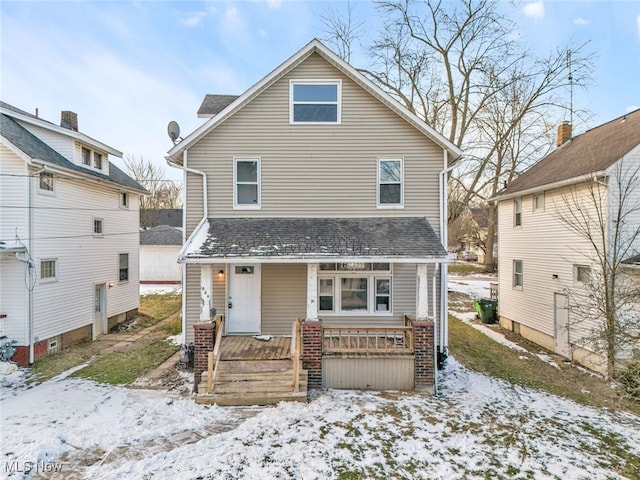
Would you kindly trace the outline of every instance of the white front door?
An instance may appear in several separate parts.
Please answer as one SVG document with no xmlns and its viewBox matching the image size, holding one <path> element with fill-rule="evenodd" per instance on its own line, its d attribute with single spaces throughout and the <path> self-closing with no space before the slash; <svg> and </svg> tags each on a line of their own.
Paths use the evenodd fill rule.
<svg viewBox="0 0 640 480">
<path fill-rule="evenodd" d="M 260 305 L 261 273 L 260 264 L 254 265 L 230 265 L 228 309 L 227 333 L 232 334 L 260 334 Z"/>
<path fill-rule="evenodd" d="M 101 284 L 99 285 L 95 285 L 94 300 L 94 314 L 93 337 L 94 339 L 99 336 L 104 334 L 106 329 L 106 284 Z"/>
<path fill-rule="evenodd" d="M 569 335 L 569 317 L 568 300 L 566 295 L 556 293 L 554 296 L 554 312 L 555 334 L 555 352 L 564 357 L 571 359 L 571 349 Z"/>
</svg>

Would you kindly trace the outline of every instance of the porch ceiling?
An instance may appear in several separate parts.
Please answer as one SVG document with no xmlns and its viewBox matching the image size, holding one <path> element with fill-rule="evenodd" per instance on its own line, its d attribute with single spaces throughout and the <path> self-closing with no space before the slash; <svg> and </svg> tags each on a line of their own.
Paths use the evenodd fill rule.
<svg viewBox="0 0 640 480">
<path fill-rule="evenodd" d="M 447 254 L 433 228 L 424 217 L 373 218 L 210 218 L 195 231 L 183 249 L 181 260 L 185 262 L 209 259 L 219 259 L 228 262 L 235 260 L 264 260 L 281 261 L 285 259 L 297 260 L 363 259 L 382 261 L 445 259 Z"/>
</svg>

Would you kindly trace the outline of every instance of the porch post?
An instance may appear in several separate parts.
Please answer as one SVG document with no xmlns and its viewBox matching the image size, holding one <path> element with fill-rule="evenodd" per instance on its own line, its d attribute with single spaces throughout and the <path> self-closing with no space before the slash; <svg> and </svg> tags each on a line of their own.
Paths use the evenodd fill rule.
<svg viewBox="0 0 640 480">
<path fill-rule="evenodd" d="M 201 301 L 200 322 L 209 322 L 211 319 L 211 312 L 213 296 L 213 286 L 212 265 L 208 264 L 204 264 L 200 266 L 201 270 L 201 284 L 200 293 Z"/>
<path fill-rule="evenodd" d="M 417 264 L 417 307 L 416 316 L 418 320 L 424 320 L 428 318 L 428 296 L 429 290 L 427 268 L 427 264 Z"/>
<path fill-rule="evenodd" d="M 309 263 L 307 266 L 307 305 L 306 320 L 318 320 L 317 292 L 318 284 L 318 274 L 319 264 L 315 263 Z"/>
</svg>

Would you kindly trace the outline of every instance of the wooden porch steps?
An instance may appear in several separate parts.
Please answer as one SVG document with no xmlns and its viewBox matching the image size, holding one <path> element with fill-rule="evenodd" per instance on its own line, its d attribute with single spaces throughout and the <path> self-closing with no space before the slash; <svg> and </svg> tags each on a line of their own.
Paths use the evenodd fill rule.
<svg viewBox="0 0 640 480">
<path fill-rule="evenodd" d="M 276 404 L 282 401 L 294 401 L 307 402 L 307 391 L 308 375 L 306 370 L 300 370 L 298 392 L 293 392 L 293 378 L 294 372 L 291 359 L 280 359 L 278 360 L 263 360 L 221 361 L 215 378 L 215 382 L 211 394 L 206 392 L 208 372 L 203 372 L 196 399 L 196 403 L 207 404 L 215 404 L 223 406 L 262 405 Z"/>
</svg>

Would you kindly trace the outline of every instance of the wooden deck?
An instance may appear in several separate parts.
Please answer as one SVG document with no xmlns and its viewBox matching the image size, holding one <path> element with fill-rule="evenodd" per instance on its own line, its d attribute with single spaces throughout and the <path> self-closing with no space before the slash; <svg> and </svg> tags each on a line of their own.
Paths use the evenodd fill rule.
<svg viewBox="0 0 640 480">
<path fill-rule="evenodd" d="M 223 336 L 221 346 L 221 356 L 220 360 L 223 362 L 227 361 L 260 360 L 283 360 L 291 358 L 291 338 L 287 337 L 272 337 L 268 340 L 262 340 L 249 336 L 237 336 Z"/>
</svg>

